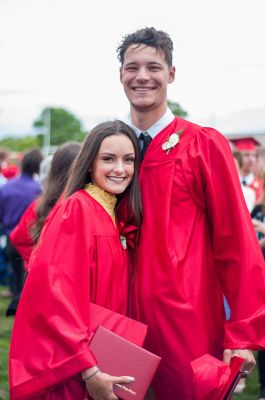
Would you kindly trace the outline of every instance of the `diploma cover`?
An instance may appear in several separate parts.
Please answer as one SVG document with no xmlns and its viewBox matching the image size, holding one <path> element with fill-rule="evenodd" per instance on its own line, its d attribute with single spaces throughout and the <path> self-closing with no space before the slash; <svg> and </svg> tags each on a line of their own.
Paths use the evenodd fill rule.
<svg viewBox="0 0 265 400">
<path fill-rule="evenodd" d="M 231 399 L 236 386 L 239 381 L 243 376 L 242 373 L 245 362 L 245 359 L 242 358 L 237 356 L 233 356 L 229 365 L 230 369 L 230 374 L 225 386 L 223 390 L 220 394 L 218 398 L 218 400 L 229 400 Z"/>
<path fill-rule="evenodd" d="M 90 302 L 90 342 L 94 334 L 99 325 L 100 325 L 114 332 L 118 335 L 139 346 L 143 346 L 143 345 L 147 331 L 147 325 L 103 307 Z"/>
<path fill-rule="evenodd" d="M 161 358 L 150 352 L 121 337 L 113 332 L 99 325 L 90 343 L 90 348 L 97 360 L 97 364 L 100 370 L 113 376 L 131 376 L 135 378 L 135 381 L 127 384 L 116 384 L 114 387 L 114 393 L 120 398 L 126 400 L 143 400 L 156 370 L 160 362 Z"/>
</svg>

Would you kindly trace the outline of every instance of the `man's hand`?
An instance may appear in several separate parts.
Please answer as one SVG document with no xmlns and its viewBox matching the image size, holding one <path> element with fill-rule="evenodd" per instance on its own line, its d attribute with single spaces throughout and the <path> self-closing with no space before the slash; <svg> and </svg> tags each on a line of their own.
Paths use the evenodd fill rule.
<svg viewBox="0 0 265 400">
<path fill-rule="evenodd" d="M 253 224 L 256 231 L 257 232 L 261 232 L 259 233 L 265 234 L 265 223 L 261 222 L 261 221 L 256 219 L 252 219 Z"/>
<path fill-rule="evenodd" d="M 233 350 L 229 349 L 225 349 L 224 352 L 223 357 L 223 361 L 228 364 L 230 364 L 231 358 L 235 355 L 245 359 L 246 360 L 243 367 L 242 373 L 246 376 L 250 376 L 255 368 L 256 362 L 252 351 L 248 349 L 235 349 Z"/>
</svg>

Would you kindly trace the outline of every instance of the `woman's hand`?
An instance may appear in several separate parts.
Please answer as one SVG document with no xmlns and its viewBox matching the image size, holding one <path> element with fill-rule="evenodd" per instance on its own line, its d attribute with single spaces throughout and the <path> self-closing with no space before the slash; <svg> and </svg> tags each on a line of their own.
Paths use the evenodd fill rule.
<svg viewBox="0 0 265 400">
<path fill-rule="evenodd" d="M 116 384 L 124 384 L 132 382 L 135 378 L 129 376 L 115 377 L 99 371 L 97 367 L 93 367 L 81 374 L 84 380 L 89 394 L 94 400 L 115 400 L 119 398 L 113 393 L 113 386 Z M 86 380 L 86 374 L 89 377 Z M 89 371 L 89 373 L 86 372 Z"/>
</svg>

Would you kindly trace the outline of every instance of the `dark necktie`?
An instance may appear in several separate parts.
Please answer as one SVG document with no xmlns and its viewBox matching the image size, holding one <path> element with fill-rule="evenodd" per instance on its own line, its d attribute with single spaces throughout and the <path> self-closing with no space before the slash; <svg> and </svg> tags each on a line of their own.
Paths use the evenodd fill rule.
<svg viewBox="0 0 265 400">
<path fill-rule="evenodd" d="M 152 140 L 152 137 L 147 133 L 149 132 L 142 132 L 139 137 L 139 140 L 143 142 L 143 146 L 141 150 L 141 160 L 143 160 L 144 156 L 149 145 Z"/>
</svg>

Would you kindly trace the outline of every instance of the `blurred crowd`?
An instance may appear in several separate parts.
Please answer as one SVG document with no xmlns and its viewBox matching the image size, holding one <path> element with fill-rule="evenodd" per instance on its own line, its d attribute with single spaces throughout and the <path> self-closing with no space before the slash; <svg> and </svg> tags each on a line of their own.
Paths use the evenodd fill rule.
<svg viewBox="0 0 265 400">
<path fill-rule="evenodd" d="M 235 162 L 238 172 L 242 190 L 246 203 L 248 209 L 250 213 L 260 246 L 265 258 L 265 150 L 256 139 L 249 137 L 248 138 L 236 139 L 231 140 L 231 146 Z M 258 367 L 261 397 L 261 398 L 265 398 L 265 351 L 258 351 Z M 236 392 L 241 393 L 245 387 L 245 381 L 243 378 L 239 383 L 236 389 Z"/>
</svg>

